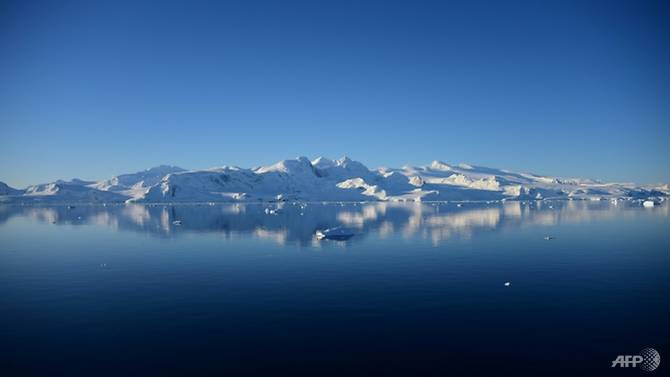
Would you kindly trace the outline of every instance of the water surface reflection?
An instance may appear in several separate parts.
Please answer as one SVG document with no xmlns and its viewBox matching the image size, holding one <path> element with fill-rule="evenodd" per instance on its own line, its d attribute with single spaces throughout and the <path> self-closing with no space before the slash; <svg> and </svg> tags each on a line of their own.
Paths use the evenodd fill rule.
<svg viewBox="0 0 670 377">
<path fill-rule="evenodd" d="M 629 218 L 642 215 L 669 216 L 668 204 L 652 208 L 643 208 L 637 203 L 622 202 L 615 204 L 604 201 L 544 201 L 489 203 L 329 203 L 226 204 L 162 205 L 92 205 L 35 207 L 29 206 L 0 206 L 0 224 L 18 218 L 23 218 L 57 225 L 92 225 L 106 227 L 119 231 L 135 231 L 162 237 L 171 237 L 192 233 L 207 232 L 218 233 L 226 237 L 253 237 L 271 240 L 279 244 L 296 243 L 307 245 L 316 243 L 314 236 L 316 230 L 339 226 L 355 229 L 358 235 L 347 242 L 357 242 L 371 233 L 382 239 L 396 234 L 406 238 L 419 237 L 431 240 L 435 246 L 446 240 L 457 238 L 469 238 L 479 233 L 529 225 L 550 225 L 617 218 Z"/>
</svg>

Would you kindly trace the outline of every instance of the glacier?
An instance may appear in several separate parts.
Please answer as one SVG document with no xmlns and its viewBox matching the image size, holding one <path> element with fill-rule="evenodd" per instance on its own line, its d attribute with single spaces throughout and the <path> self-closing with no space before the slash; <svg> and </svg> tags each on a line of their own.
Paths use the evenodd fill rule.
<svg viewBox="0 0 670 377">
<path fill-rule="evenodd" d="M 40 204 L 67 203 L 192 203 L 215 202 L 336 201 L 492 201 L 515 200 L 617 200 L 621 199 L 646 200 L 665 200 L 670 193 L 669 184 L 639 185 L 631 183 L 610 183 L 587 179 L 572 178 L 566 179 L 465 164 L 448 164 L 437 160 L 426 166 L 405 166 L 401 168 L 386 168 L 370 169 L 360 162 L 345 157 L 335 160 L 321 157 L 311 160 L 305 157 L 283 160 L 271 165 L 248 169 L 234 166 L 224 166 L 201 170 L 189 170 L 173 166 L 164 165 L 134 173 L 121 175 L 100 181 L 87 181 L 79 179 L 63 180 L 16 189 L 0 181 L 0 203 Z"/>
</svg>

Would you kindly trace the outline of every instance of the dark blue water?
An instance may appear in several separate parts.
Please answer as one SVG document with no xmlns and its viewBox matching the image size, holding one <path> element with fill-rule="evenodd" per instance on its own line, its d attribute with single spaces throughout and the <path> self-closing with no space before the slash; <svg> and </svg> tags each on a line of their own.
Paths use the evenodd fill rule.
<svg viewBox="0 0 670 377">
<path fill-rule="evenodd" d="M 303 375 L 482 375 L 510 373 L 540 375 L 636 375 L 643 371 L 610 368 L 618 354 L 637 354 L 643 347 L 655 347 L 664 359 L 670 356 L 670 332 L 667 303 L 670 292 L 670 212 L 667 205 L 644 209 L 638 204 L 576 201 L 547 203 L 435 204 L 310 204 L 305 207 L 285 203 L 278 215 L 267 215 L 263 205 L 114 206 L 0 207 L 0 375 L 21 376 Z M 358 233 L 347 241 L 315 240 L 315 230 L 344 224 Z M 662 362 L 657 374 L 668 368 Z"/>
</svg>

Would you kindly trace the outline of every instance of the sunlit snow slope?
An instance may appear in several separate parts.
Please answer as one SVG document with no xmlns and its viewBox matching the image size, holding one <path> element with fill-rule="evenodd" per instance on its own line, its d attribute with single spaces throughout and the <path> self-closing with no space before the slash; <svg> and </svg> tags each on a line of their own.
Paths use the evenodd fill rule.
<svg viewBox="0 0 670 377">
<path fill-rule="evenodd" d="M 294 159 L 281 161 L 276 164 L 249 169 L 227 166 L 202 170 L 187 170 L 172 166 L 161 166 L 135 173 L 122 175 L 98 182 L 75 179 L 31 186 L 21 190 L 12 188 L 0 181 L 0 202 L 10 203 L 133 202 L 140 203 L 266 201 L 288 200 L 311 201 L 475 201 L 573 199 L 597 200 L 608 199 L 663 199 L 670 193 L 668 185 L 643 186 L 627 183 L 610 183 L 581 179 L 564 179 L 463 164 L 453 165 L 434 160 L 430 165 L 415 167 L 369 169 L 361 163 L 344 157 L 336 161 L 321 157 L 311 161 L 305 157 Z"/>
</svg>

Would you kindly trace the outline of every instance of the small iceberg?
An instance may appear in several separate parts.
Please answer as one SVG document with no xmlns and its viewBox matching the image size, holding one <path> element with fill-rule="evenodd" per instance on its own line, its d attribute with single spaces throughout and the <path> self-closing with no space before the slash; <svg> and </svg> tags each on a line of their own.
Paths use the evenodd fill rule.
<svg viewBox="0 0 670 377">
<path fill-rule="evenodd" d="M 335 228 L 330 228 L 323 230 L 317 230 L 316 234 L 316 238 L 319 240 L 327 239 L 338 240 L 346 240 L 354 236 L 355 234 L 354 232 L 345 228 L 339 227 L 333 227 Z"/>
<path fill-rule="evenodd" d="M 274 215 L 278 215 L 281 211 L 278 207 L 277 209 L 266 208 L 265 211 L 266 214 Z"/>
<path fill-rule="evenodd" d="M 505 281 L 504 286 L 507 287 L 511 286 L 511 282 L 506 282 Z"/>
<path fill-rule="evenodd" d="M 647 200 L 642 203 L 643 205 L 643 207 L 649 208 L 653 208 L 656 204 L 657 203 L 651 200 Z"/>
<path fill-rule="evenodd" d="M 174 222 L 173 220 L 173 225 L 180 226 L 178 225 L 182 225 L 182 221 L 180 220 L 175 220 Z"/>
<path fill-rule="evenodd" d="M 555 237 L 548 235 L 544 237 L 544 240 L 550 241 L 548 240 L 553 240 Z"/>
</svg>

